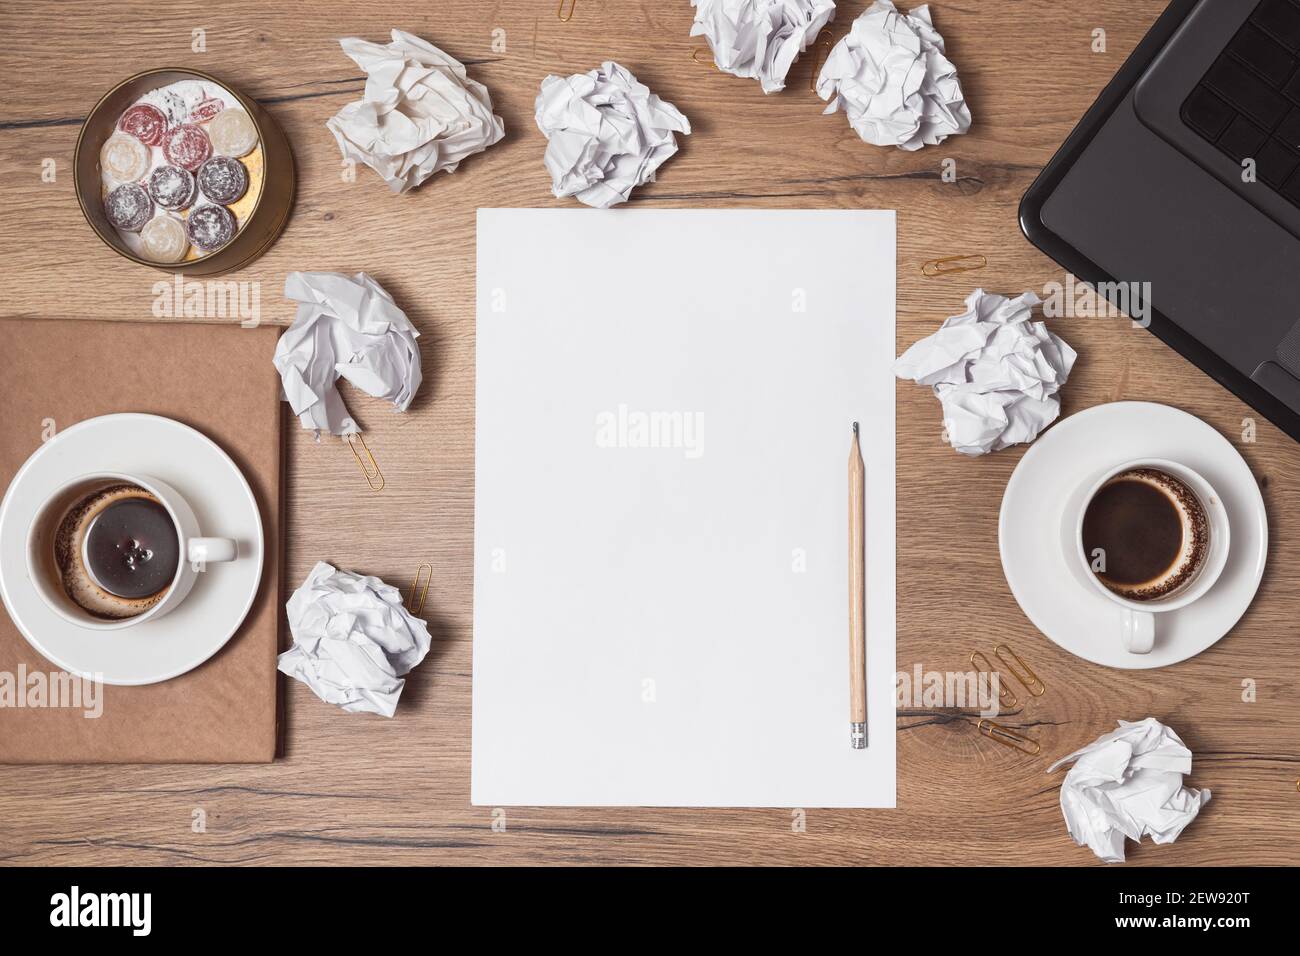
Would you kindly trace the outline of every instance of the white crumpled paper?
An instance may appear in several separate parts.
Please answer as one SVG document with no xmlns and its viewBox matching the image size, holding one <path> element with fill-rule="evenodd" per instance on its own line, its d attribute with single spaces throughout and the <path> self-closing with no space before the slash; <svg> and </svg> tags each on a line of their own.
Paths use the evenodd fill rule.
<svg viewBox="0 0 1300 956">
<path fill-rule="evenodd" d="M 626 201 L 634 188 L 654 179 L 657 168 L 678 150 L 674 132 L 691 133 L 689 121 L 675 107 L 656 96 L 627 69 L 608 60 L 595 70 L 566 77 L 547 75 L 536 100 L 536 125 L 549 138 L 544 161 L 553 181 L 553 194 L 558 198 L 573 196 L 590 207 L 605 208 Z"/>
<path fill-rule="evenodd" d="M 895 375 L 932 387 L 942 404 L 944 428 L 948 441 L 959 453 L 974 456 L 1031 441 L 1060 414 L 1058 391 L 1067 380 L 1077 354 L 1042 322 L 1031 321 L 1032 310 L 1041 300 L 1030 290 L 1012 300 L 976 289 L 966 301 L 967 312 L 947 319 L 938 331 L 910 347 L 894 364 Z"/>
<path fill-rule="evenodd" d="M 835 0 L 690 0 L 697 9 L 690 36 L 705 36 L 719 69 L 740 77 L 759 79 L 765 94 L 783 90 L 788 72 L 796 58 L 805 51 L 836 13 Z"/>
<path fill-rule="evenodd" d="M 1054 763 L 1049 772 L 1071 761 L 1076 761 L 1061 785 L 1061 807 L 1070 834 L 1078 846 L 1087 846 L 1105 862 L 1124 862 L 1126 837 L 1138 842 L 1145 833 L 1157 844 L 1172 843 L 1211 798 L 1210 791 L 1183 787 L 1183 776 L 1191 772 L 1192 754 L 1173 730 L 1151 717 L 1138 722 L 1118 721 L 1120 728 Z"/>
<path fill-rule="evenodd" d="M 341 39 L 342 50 L 368 74 L 363 99 L 345 106 L 325 124 L 336 138 L 344 159 L 369 166 L 385 179 L 395 193 L 405 193 L 442 169 L 454 173 L 460 161 L 493 145 L 504 137 L 504 122 L 493 114 L 488 88 L 468 77 L 462 63 L 420 38 L 394 28 L 390 44 L 382 45 L 356 38 Z"/>
<path fill-rule="evenodd" d="M 285 297 L 300 302 L 295 320 L 278 341 L 273 361 L 281 375 L 283 394 L 304 428 L 339 435 L 361 432 L 349 414 L 335 385 L 340 375 L 373 397 L 390 400 L 400 412 L 408 408 L 423 378 L 416 329 L 386 291 L 366 273 L 355 274 L 295 272 L 286 276 Z"/>
<path fill-rule="evenodd" d="M 405 610 L 400 592 L 376 577 L 357 575 L 319 561 L 287 603 L 287 615 L 294 645 L 278 658 L 278 670 L 306 684 L 317 696 L 350 712 L 367 712 L 392 717 L 404 685 L 403 676 L 423 660 L 432 641 L 426 623 Z"/>
<path fill-rule="evenodd" d="M 868 143 L 911 151 L 943 142 L 948 135 L 968 132 L 972 115 L 965 102 L 955 66 L 944 55 L 944 39 L 932 26 L 928 5 L 916 6 L 909 15 L 899 12 L 890 0 L 877 0 L 857 20 L 828 56 L 817 81 L 817 95 L 830 102 L 824 113 L 846 110 L 851 127 Z"/>
</svg>

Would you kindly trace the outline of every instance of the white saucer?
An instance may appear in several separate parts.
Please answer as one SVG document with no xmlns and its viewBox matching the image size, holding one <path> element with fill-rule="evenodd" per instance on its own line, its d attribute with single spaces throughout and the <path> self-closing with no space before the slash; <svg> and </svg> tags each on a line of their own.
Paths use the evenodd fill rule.
<svg viewBox="0 0 1300 956">
<path fill-rule="evenodd" d="M 12 620 L 33 647 L 55 665 L 75 674 L 97 677 L 107 684 L 142 685 L 171 679 L 197 667 L 223 647 L 243 621 L 257 593 L 264 563 L 263 529 L 256 500 L 242 473 L 220 447 L 196 430 L 170 419 L 144 414 L 115 414 L 87 420 L 61 431 L 32 455 L 14 477 L 0 505 L 0 594 Z M 80 475 L 98 471 L 118 471 L 155 477 L 176 488 L 192 506 L 204 535 L 235 539 L 239 550 L 236 562 L 209 565 L 181 605 L 165 615 L 122 630 L 105 632 L 73 625 L 48 607 L 27 578 L 26 543 L 31 521 L 51 490 Z"/>
<path fill-rule="evenodd" d="M 1013 594 L 1030 621 L 1053 642 L 1069 652 L 1094 663 L 1124 669 L 1146 669 L 1167 666 L 1190 658 L 1212 646 L 1235 625 L 1255 596 L 1265 566 L 1268 531 L 1263 498 L 1249 467 L 1231 443 L 1206 423 L 1176 408 L 1146 402 L 1119 402 L 1091 408 L 1059 422 L 1032 444 L 1014 471 L 1005 490 L 999 522 L 999 544 L 1003 568 Z M 1074 547 L 1075 524 L 1064 521 L 1067 505 L 1075 516 L 1078 498 L 1109 468 L 1140 457 L 1178 461 L 1204 475 L 1224 502 L 1231 526 L 1231 546 L 1228 562 L 1219 580 L 1207 594 L 1187 608 L 1156 614 L 1156 642 L 1150 654 L 1132 654 L 1121 645 L 1119 632 L 1122 610 L 1076 576 L 1073 564 L 1067 564 L 1065 546 Z"/>
</svg>

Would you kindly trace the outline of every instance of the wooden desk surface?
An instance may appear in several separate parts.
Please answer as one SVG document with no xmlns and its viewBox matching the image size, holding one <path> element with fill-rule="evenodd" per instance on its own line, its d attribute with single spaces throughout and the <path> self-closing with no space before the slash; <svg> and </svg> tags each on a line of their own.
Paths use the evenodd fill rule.
<svg viewBox="0 0 1300 956">
<path fill-rule="evenodd" d="M 1042 737 L 1042 757 L 1021 756 L 977 735 L 973 718 L 954 711 L 899 712 L 897 811 L 808 811 L 804 833 L 792 826 L 792 810 L 508 809 L 497 833 L 491 809 L 469 806 L 473 477 L 474 217 L 476 206 L 565 206 L 551 197 L 532 106 L 541 78 L 617 59 L 690 117 L 695 132 L 634 206 L 898 209 L 898 348 L 902 349 L 957 311 L 975 284 L 1010 295 L 1062 278 L 1061 270 L 1022 239 L 1015 218 L 1020 196 L 1163 8 L 1162 0 L 1098 0 L 1082 8 L 1052 0 L 941 0 L 933 8 L 975 115 L 973 133 L 916 153 L 867 146 L 809 90 L 810 56 L 794 65 L 788 90 L 775 96 L 692 59 L 689 4 L 578 0 L 571 22 L 558 20 L 554 0 L 440 0 L 369 5 L 352 2 L 35 4 L 0 1 L 0 314 L 148 319 L 158 273 L 116 259 L 81 220 L 70 175 L 73 145 L 85 111 L 117 80 L 147 67 L 192 65 L 232 81 L 272 110 L 296 148 L 300 188 L 290 226 L 268 254 L 235 278 L 261 281 L 263 321 L 289 322 L 282 280 L 288 270 L 367 270 L 389 289 L 423 332 L 426 383 L 412 414 L 400 417 L 373 400 L 348 396 L 388 479 L 382 494 L 367 494 L 351 455 L 335 440 L 316 447 L 307 432 L 289 431 L 288 582 L 294 587 L 319 558 L 405 585 L 421 561 L 435 567 L 429 602 L 437 648 L 412 676 L 395 721 L 345 714 L 287 683 L 287 755 L 270 766 L 0 767 L 0 861 L 13 864 L 338 863 L 603 863 L 1092 864 L 1093 856 L 1067 839 L 1048 763 L 1127 719 L 1154 715 L 1174 725 L 1195 753 L 1194 785 L 1211 787 L 1215 800 L 1175 846 L 1130 849 L 1137 864 L 1300 863 L 1300 638 L 1299 446 L 1159 342 L 1122 319 L 1060 320 L 1054 325 L 1081 354 L 1064 396 L 1065 414 L 1119 398 L 1167 401 L 1204 418 L 1237 444 L 1263 486 L 1271 521 L 1269 568 L 1255 604 L 1230 635 L 1198 658 L 1157 672 L 1112 671 L 1070 657 L 1037 633 L 1013 601 L 997 559 L 997 505 L 1021 449 L 967 461 L 941 443 L 938 405 L 925 388 L 898 386 L 898 669 L 962 670 L 971 647 L 1007 638 L 1051 685 L 1047 695 L 1011 720 Z M 346 183 L 326 119 L 361 93 L 363 81 L 336 41 L 352 34 L 383 42 L 391 25 L 422 35 L 462 60 L 489 87 L 507 139 L 407 196 L 393 196 L 368 168 Z M 918 265 L 936 256 L 980 252 L 990 264 L 975 275 L 922 279 Z M 865 4 L 841 1 L 836 40 Z M 957 160 L 957 182 L 940 180 L 943 158 Z M 1240 442 L 1245 418 L 1258 419 L 1256 441 Z M 206 31 L 206 53 L 190 51 L 195 28 Z M 1107 52 L 1092 52 L 1094 28 L 1105 29 Z M 56 182 L 42 182 L 44 159 L 55 160 Z M 1242 702 L 1245 680 L 1256 681 L 1257 701 Z M 206 812 L 206 832 L 192 832 L 195 809 Z"/>
</svg>

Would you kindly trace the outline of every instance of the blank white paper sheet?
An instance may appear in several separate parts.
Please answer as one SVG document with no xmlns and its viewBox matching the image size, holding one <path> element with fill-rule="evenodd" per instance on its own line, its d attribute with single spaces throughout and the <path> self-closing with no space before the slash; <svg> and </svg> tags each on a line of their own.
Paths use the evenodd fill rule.
<svg viewBox="0 0 1300 956">
<path fill-rule="evenodd" d="M 895 219 L 893 211 L 482 209 L 477 222 L 477 385 L 472 752 L 472 802 L 477 805 L 772 807 L 894 807 L 895 799 Z M 867 493 L 868 749 L 852 751 L 849 734 L 847 465 L 853 420 L 861 422 Z"/>
</svg>

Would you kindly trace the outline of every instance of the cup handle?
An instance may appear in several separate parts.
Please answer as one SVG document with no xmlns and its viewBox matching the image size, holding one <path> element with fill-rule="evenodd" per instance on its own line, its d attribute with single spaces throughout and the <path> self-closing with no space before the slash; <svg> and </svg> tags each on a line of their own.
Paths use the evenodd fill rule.
<svg viewBox="0 0 1300 956">
<path fill-rule="evenodd" d="M 1145 611 L 1136 611 L 1129 608 L 1122 608 L 1122 618 L 1121 639 L 1127 650 L 1134 654 L 1145 654 L 1151 652 L 1154 642 L 1154 629 L 1155 615 Z"/>
<path fill-rule="evenodd" d="M 227 562 L 235 560 L 237 556 L 237 546 L 234 540 L 223 538 L 215 538 L 198 537 L 189 539 L 187 543 L 187 552 L 190 563 L 199 571 L 207 562 Z"/>
</svg>

